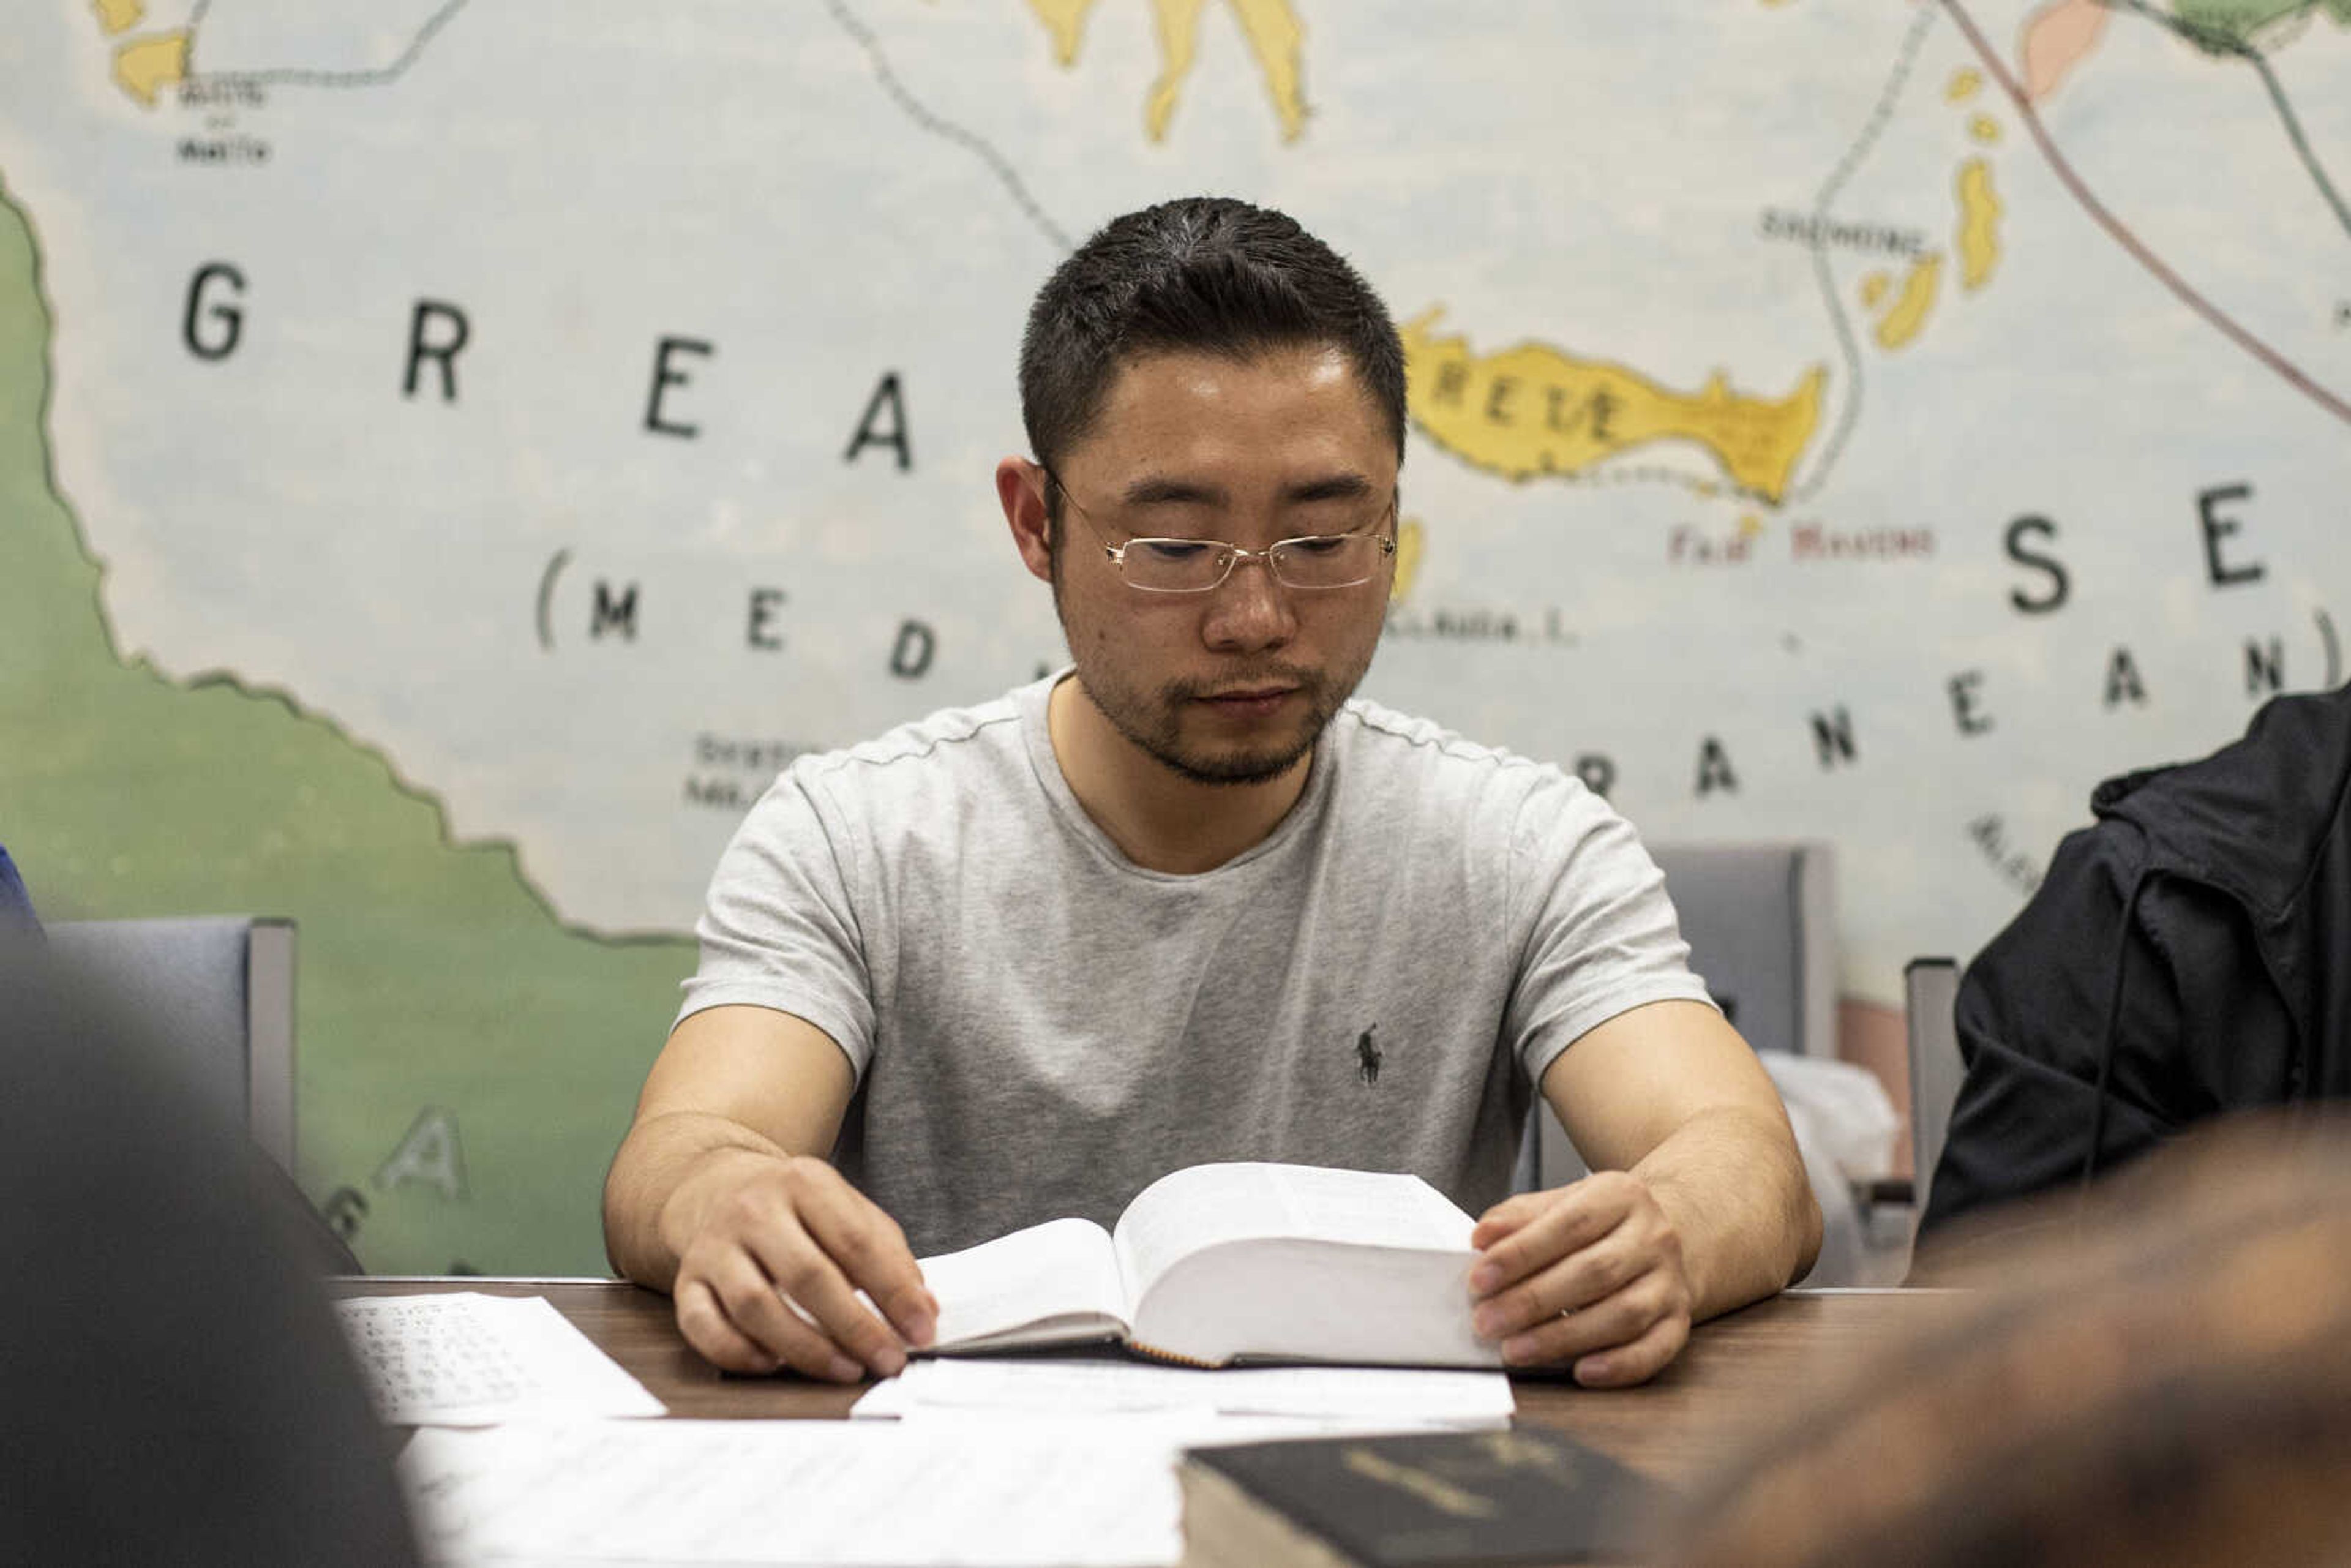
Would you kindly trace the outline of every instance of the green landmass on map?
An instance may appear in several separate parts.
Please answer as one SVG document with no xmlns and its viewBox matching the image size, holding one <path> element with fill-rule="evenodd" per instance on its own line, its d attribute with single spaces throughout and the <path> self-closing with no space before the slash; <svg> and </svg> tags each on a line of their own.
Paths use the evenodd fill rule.
<svg viewBox="0 0 2351 1568">
<path fill-rule="evenodd" d="M 2314 11 L 2324 12 L 2339 24 L 2351 25 L 2351 0 L 2175 0 L 2173 14 L 2200 43 L 2206 39 L 2237 48 L 2252 47 L 2258 34 L 2272 25 L 2291 17 Z"/>
<path fill-rule="evenodd" d="M 74 516 L 50 483 L 44 426 L 50 331 L 33 226 L 0 185 L 0 832 L 46 920 L 233 912 L 289 916 L 298 922 L 298 1176 L 315 1202 L 349 1186 L 368 1205 L 352 1244 L 371 1271 L 604 1272 L 599 1214 L 601 1178 L 695 957 L 687 939 L 611 942 L 568 931 L 527 885 L 511 845 L 452 845 L 439 804 L 398 779 L 382 756 L 287 700 L 221 678 L 180 684 L 118 656 L 99 604 L 100 567 L 87 552 Z M 454 1197 L 430 1178 L 378 1187 L 373 1178 L 428 1105 L 454 1112 L 465 1191 Z M 423 1167 L 442 1178 L 458 1170 L 437 1148 Z"/>
</svg>

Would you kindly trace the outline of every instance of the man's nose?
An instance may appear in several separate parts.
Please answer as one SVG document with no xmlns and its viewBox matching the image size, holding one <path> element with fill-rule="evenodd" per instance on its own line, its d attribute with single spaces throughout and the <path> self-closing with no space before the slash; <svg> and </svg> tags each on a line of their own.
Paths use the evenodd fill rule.
<svg viewBox="0 0 2351 1568">
<path fill-rule="evenodd" d="M 1295 635 L 1296 619 L 1289 591 L 1274 576 L 1270 563 L 1262 555 L 1237 559 L 1225 580 L 1210 592 L 1211 602 L 1203 628 L 1203 637 L 1210 647 L 1251 650 L 1280 645 Z"/>
</svg>

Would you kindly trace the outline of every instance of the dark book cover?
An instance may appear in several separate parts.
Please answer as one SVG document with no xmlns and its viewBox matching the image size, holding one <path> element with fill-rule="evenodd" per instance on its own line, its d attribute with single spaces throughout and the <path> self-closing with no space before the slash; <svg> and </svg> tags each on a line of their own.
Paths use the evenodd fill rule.
<svg viewBox="0 0 2351 1568">
<path fill-rule="evenodd" d="M 1506 1430 L 1278 1441 L 1191 1449 L 1186 1463 L 1210 1470 L 1293 1526 L 1330 1545 L 1341 1559 L 1375 1568 L 1427 1568 L 1461 1563 L 1533 1564 L 1623 1556 L 1649 1542 L 1674 1498 L 1667 1489 L 1564 1435 L 1538 1427 Z"/>
</svg>

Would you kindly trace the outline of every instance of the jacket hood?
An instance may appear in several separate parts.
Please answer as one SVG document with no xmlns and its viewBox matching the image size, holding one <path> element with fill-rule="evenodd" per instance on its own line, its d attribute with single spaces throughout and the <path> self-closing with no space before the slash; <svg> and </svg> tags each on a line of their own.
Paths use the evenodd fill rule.
<svg viewBox="0 0 2351 1568">
<path fill-rule="evenodd" d="M 2147 869 L 2189 874 L 2236 896 L 2256 920 L 2268 926 L 2289 915 L 2323 861 L 2345 853 L 2346 789 L 2351 786 L 2351 684 L 2334 692 L 2278 696 L 2261 707 L 2245 736 L 2199 762 L 2139 770 L 2106 780 L 2092 794 L 2092 809 L 2099 818 L 2128 821 L 2148 840 Z"/>
</svg>

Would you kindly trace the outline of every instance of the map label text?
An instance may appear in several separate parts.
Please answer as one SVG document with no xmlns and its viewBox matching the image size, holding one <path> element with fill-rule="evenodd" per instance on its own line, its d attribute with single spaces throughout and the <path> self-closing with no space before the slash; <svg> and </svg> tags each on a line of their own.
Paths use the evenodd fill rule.
<svg viewBox="0 0 2351 1568">
<path fill-rule="evenodd" d="M 2247 638 L 2243 643 L 2247 695 L 2258 699 L 2275 695 L 2284 689 L 2284 664 L 2283 638 L 2273 635 L 2264 643 L 2255 638 Z"/>
<path fill-rule="evenodd" d="M 640 586 L 632 580 L 617 596 L 607 580 L 600 579 L 595 583 L 590 633 L 591 640 L 603 638 L 609 632 L 617 632 L 625 641 L 635 642 Z"/>
<path fill-rule="evenodd" d="M 235 349 L 241 338 L 244 312 L 238 306 L 208 298 L 207 288 L 217 281 L 232 298 L 241 298 L 246 287 L 244 275 L 231 263 L 214 261 L 201 266 L 193 276 L 187 294 L 183 327 L 184 342 L 192 353 L 199 359 L 215 361 L 226 359 Z M 207 335 L 200 328 L 201 319 L 218 323 L 218 333 Z"/>
<path fill-rule="evenodd" d="M 1930 246 L 1925 231 L 1879 224 L 1844 223 L 1780 208 L 1765 208 L 1761 216 L 1758 232 L 1766 239 L 1912 258 L 1924 255 Z"/>
<path fill-rule="evenodd" d="M 2018 892 L 2028 895 L 2038 889 L 2043 876 L 2031 859 L 2012 847 L 2005 820 L 1997 813 L 1984 813 L 1970 821 L 1965 827 L 1966 836 L 1974 843 L 1986 864 Z"/>
<path fill-rule="evenodd" d="M 2050 579 L 2047 587 L 2038 595 L 2030 595 L 2022 589 L 2011 589 L 2010 603 L 2020 613 L 2033 615 L 2051 613 L 2064 606 L 2070 595 L 2070 577 L 2064 566 L 2053 557 L 2025 548 L 2028 536 L 2053 542 L 2059 532 L 2055 524 L 2043 517 L 2027 516 L 2012 519 L 2004 535 L 2004 553 L 2021 565 L 2042 571 Z"/>
<path fill-rule="evenodd" d="M 843 463 L 855 463 L 866 445 L 881 445 L 892 448 L 896 453 L 896 465 L 900 472 L 912 471 L 911 440 L 899 375 L 894 370 L 882 376 L 843 454 Z M 889 423 L 883 427 L 876 423 L 886 409 Z"/>
<path fill-rule="evenodd" d="M 1963 736 L 1980 735 L 1992 728 L 1992 720 L 1980 711 L 1980 694 L 1983 674 L 1980 670 L 1970 670 L 1952 675 L 1946 684 L 1959 732 Z"/>
<path fill-rule="evenodd" d="M 211 166 L 235 166 L 256 167 L 267 163 L 271 156 L 270 143 L 247 134 L 231 136 L 183 137 L 176 143 L 175 153 L 181 163 Z"/>
<path fill-rule="evenodd" d="M 2217 508 L 2223 503 L 2251 498 L 2252 492 L 2250 484 L 2235 484 L 2206 489 L 2198 495 L 2198 507 L 2202 527 L 2208 572 L 2212 585 L 2217 588 L 2260 581 L 2265 574 L 2265 565 L 2260 561 L 2233 565 L 2222 561 L 2222 540 L 2239 532 L 2242 525 L 2238 518 L 2221 515 Z"/>
<path fill-rule="evenodd" d="M 2117 645 L 2110 657 L 2103 706 L 2110 711 L 2126 699 L 2136 706 L 2143 706 L 2148 702 L 2145 685 L 2133 656 L 2127 647 Z"/>
<path fill-rule="evenodd" d="M 892 674 L 904 680 L 919 679 L 929 670 L 935 655 L 936 641 L 935 631 L 923 621 L 909 619 L 902 622 L 892 650 L 888 667 Z"/>
<path fill-rule="evenodd" d="M 1855 530 L 1834 529 L 1819 524 L 1802 524 L 1792 528 L 1790 536 L 1792 559 L 1798 561 L 1832 560 L 1887 560 L 1922 559 L 1935 554 L 1935 537 L 1931 529 L 1876 528 Z"/>
<path fill-rule="evenodd" d="M 268 99 L 265 84 L 250 76 L 224 76 L 204 75 L 182 81 L 177 88 L 177 101 L 185 110 L 240 109 L 259 110 L 266 107 Z"/>
<path fill-rule="evenodd" d="M 672 435 L 684 440 L 698 437 L 700 425 L 667 420 L 664 414 L 664 396 L 669 388 L 689 384 L 692 378 L 685 371 L 671 366 L 673 353 L 690 354 L 707 359 L 716 353 L 714 344 L 703 340 L 665 336 L 657 341 L 653 379 L 643 426 L 648 432 Z"/>
<path fill-rule="evenodd" d="M 1841 704 L 1828 712 L 1814 712 L 1810 716 L 1816 751 L 1821 768 L 1825 771 L 1832 770 L 1841 762 L 1857 761 L 1857 748 L 1849 710 Z"/>
<path fill-rule="evenodd" d="M 1687 524 L 1677 524 L 1668 532 L 1667 556 L 1670 565 L 1712 566 L 1746 564 L 1751 558 L 1751 536 L 1746 530 L 1734 530 L 1725 535 L 1714 535 Z"/>
<path fill-rule="evenodd" d="M 781 632 L 774 629 L 773 624 L 788 597 L 784 590 L 769 587 L 756 587 L 749 592 L 747 628 L 747 643 L 751 649 L 768 652 L 781 651 L 785 644 Z"/>
<path fill-rule="evenodd" d="M 456 402 L 455 358 L 470 339 L 470 323 L 462 308 L 444 301 L 419 298 L 414 305 L 402 395 L 413 400 L 416 396 L 422 366 L 426 360 L 434 361 L 439 372 L 444 402 Z"/>
</svg>

